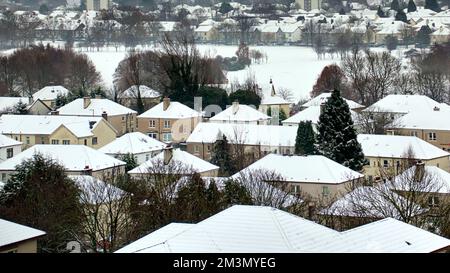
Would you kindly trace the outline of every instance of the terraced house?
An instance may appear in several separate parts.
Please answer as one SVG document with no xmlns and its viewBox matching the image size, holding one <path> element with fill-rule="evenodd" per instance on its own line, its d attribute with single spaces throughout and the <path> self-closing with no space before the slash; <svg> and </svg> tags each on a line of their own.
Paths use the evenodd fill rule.
<svg viewBox="0 0 450 273">
<path fill-rule="evenodd" d="M 88 146 L 97 149 L 115 140 L 117 131 L 105 120 L 101 117 L 80 117 L 49 115 L 2 115 L 0 118 L 0 132 L 5 135 L 17 141 L 22 142 L 22 148 L 26 149 L 36 144 L 52 144 L 69 145 L 78 144 Z"/>
</svg>

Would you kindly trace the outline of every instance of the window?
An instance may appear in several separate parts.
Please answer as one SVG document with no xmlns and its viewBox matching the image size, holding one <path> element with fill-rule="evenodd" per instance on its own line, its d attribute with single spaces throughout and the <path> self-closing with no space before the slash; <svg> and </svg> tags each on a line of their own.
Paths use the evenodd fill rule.
<svg viewBox="0 0 450 273">
<path fill-rule="evenodd" d="M 93 137 L 92 140 L 92 145 L 97 145 L 98 143 L 98 138 L 97 137 Z"/>
<path fill-rule="evenodd" d="M 210 152 L 211 150 L 211 145 L 207 145 L 207 151 Z"/>
<path fill-rule="evenodd" d="M 41 144 L 45 144 L 45 138 L 43 137 L 41 137 Z"/>
<path fill-rule="evenodd" d="M 373 181 L 373 176 L 369 175 L 368 178 L 369 183 L 372 183 Z"/>
<path fill-rule="evenodd" d="M 12 158 L 13 156 L 13 148 L 7 148 L 7 158 Z"/>
<path fill-rule="evenodd" d="M 30 144 L 30 138 L 28 135 L 26 138 L 26 144 Z"/>
<path fill-rule="evenodd" d="M 84 139 L 84 145 L 87 146 L 87 139 Z"/>
<path fill-rule="evenodd" d="M 389 165 L 388 160 L 383 160 L 383 167 L 385 168 L 389 167 Z"/>
<path fill-rule="evenodd" d="M 6 181 L 6 174 L 4 173 L 2 173 L 2 177 L 1 175 L 2 181 Z"/>
<path fill-rule="evenodd" d="M 199 145 L 194 145 L 194 151 L 195 153 L 199 153 L 200 152 Z"/>
<path fill-rule="evenodd" d="M 148 133 L 148 136 L 153 138 L 156 139 L 157 139 L 157 133 Z"/>
<path fill-rule="evenodd" d="M 145 160 L 148 161 L 150 159 L 150 155 L 148 154 L 145 155 Z"/>
<path fill-rule="evenodd" d="M 59 140 L 55 139 L 52 139 L 51 142 L 51 144 L 56 145 L 60 144 L 59 143 Z"/>
<path fill-rule="evenodd" d="M 428 139 L 431 141 L 435 141 L 436 139 L 436 133 L 435 132 L 432 132 L 428 133 Z"/>
<path fill-rule="evenodd" d="M 172 138 L 171 133 L 164 133 L 163 136 L 163 141 L 168 142 L 172 140 Z"/>
<path fill-rule="evenodd" d="M 428 199 L 428 205 L 431 207 L 438 207 L 439 205 L 439 198 L 436 196 L 430 196 Z"/>
<path fill-rule="evenodd" d="M 155 120 L 149 120 L 149 127 L 151 128 L 155 128 L 156 127 L 156 123 Z"/>
<path fill-rule="evenodd" d="M 15 135 L 15 140 L 18 141 L 18 137 L 16 136 Z"/>
<path fill-rule="evenodd" d="M 122 121 L 126 120 L 125 119 L 124 115 L 123 117 L 122 115 Z"/>
<path fill-rule="evenodd" d="M 167 128 L 165 129 L 170 128 L 170 120 L 165 120 L 164 123 L 164 128 Z"/>
<path fill-rule="evenodd" d="M 410 135 L 413 136 L 417 137 L 418 136 L 417 131 L 412 131 L 411 130 Z"/>
<path fill-rule="evenodd" d="M 62 144 L 65 145 L 70 145 L 70 140 L 62 140 Z"/>
<path fill-rule="evenodd" d="M 329 188 L 327 186 L 323 186 L 322 189 L 322 195 L 324 196 L 328 196 L 330 193 Z"/>
<path fill-rule="evenodd" d="M 301 190 L 300 186 L 298 185 L 294 185 L 292 189 L 292 193 L 294 193 L 296 195 L 300 194 Z"/>
</svg>

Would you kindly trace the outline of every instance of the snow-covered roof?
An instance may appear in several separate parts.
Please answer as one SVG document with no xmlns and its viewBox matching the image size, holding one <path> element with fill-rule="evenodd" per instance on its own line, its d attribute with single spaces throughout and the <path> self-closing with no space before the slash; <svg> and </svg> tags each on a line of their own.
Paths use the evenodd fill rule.
<svg viewBox="0 0 450 273">
<path fill-rule="evenodd" d="M 30 100 L 26 97 L 0 97 L 0 112 L 12 109 L 14 106 L 20 102 L 21 102 L 28 105 L 29 101 Z"/>
<path fill-rule="evenodd" d="M 315 97 L 309 101 L 303 104 L 302 107 L 319 106 L 323 103 L 325 103 L 331 95 L 331 92 L 325 92 Z M 348 99 L 343 98 L 347 103 L 350 109 L 352 109 L 363 108 L 364 106 L 358 103 Z"/>
<path fill-rule="evenodd" d="M 259 145 L 277 147 L 282 146 L 287 147 L 295 145 L 295 140 L 297 132 L 297 126 L 286 126 L 264 125 L 247 124 L 215 123 L 207 122 L 209 123 L 199 123 L 186 141 L 188 143 L 214 143 L 219 137 L 226 136 L 228 142 L 247 145 Z"/>
<path fill-rule="evenodd" d="M 339 233 L 326 227 L 277 209 L 269 207 L 235 205 L 194 225 L 174 227 L 165 228 L 154 236 L 146 237 L 144 241 L 132 243 L 138 246 L 141 253 L 150 252 L 260 252 L 310 252 L 319 250 L 320 243 L 324 244 L 338 239 Z M 128 252 L 125 248 L 117 252 Z M 129 247 L 135 251 L 138 249 Z M 151 244 L 147 244 L 147 239 Z"/>
<path fill-rule="evenodd" d="M 261 112 L 250 106 L 237 103 L 233 103 L 233 105 L 219 113 L 209 119 L 211 122 L 215 121 L 230 122 L 230 123 L 235 121 L 238 122 L 242 122 L 246 121 L 251 122 L 262 121 L 266 121 L 271 119 L 271 117 Z"/>
<path fill-rule="evenodd" d="M 161 94 L 157 91 L 149 87 L 144 85 L 140 85 L 139 88 L 141 98 L 157 98 L 161 96 Z M 138 94 L 138 87 L 137 85 L 133 85 L 118 95 L 118 98 L 137 98 Z"/>
<path fill-rule="evenodd" d="M 137 112 L 124 106 L 112 101 L 108 99 L 98 99 L 90 98 L 90 102 L 88 106 L 84 108 L 84 98 L 79 98 L 57 109 L 61 115 L 88 116 L 101 116 L 104 111 L 110 116 L 123 115 L 131 113 L 137 113 Z"/>
<path fill-rule="evenodd" d="M 311 106 L 295 114 L 282 122 L 284 124 L 297 124 L 301 122 L 302 121 L 311 121 L 313 125 L 314 124 L 317 124 L 319 120 L 321 112 L 321 106 Z M 353 121 L 356 122 L 359 120 L 358 117 L 358 113 L 352 110 L 350 110 L 351 116 Z"/>
<path fill-rule="evenodd" d="M 122 154 L 137 154 L 161 150 L 166 147 L 166 144 L 144 134 L 140 132 L 134 132 L 130 133 L 127 133 L 104 146 L 99 149 L 99 151 L 104 153 L 113 155 Z"/>
<path fill-rule="evenodd" d="M 200 25 L 193 31 L 196 32 L 207 32 L 211 31 L 214 27 L 213 25 Z"/>
<path fill-rule="evenodd" d="M 201 113 L 198 112 L 181 103 L 173 101 L 170 101 L 169 107 L 164 111 L 164 101 L 155 106 L 138 116 L 140 118 L 156 118 L 175 119 L 179 119 L 195 117 L 201 117 Z"/>
<path fill-rule="evenodd" d="M 57 96 L 59 95 L 63 96 L 67 96 L 70 93 L 68 89 L 67 89 L 62 86 L 46 86 L 33 94 L 33 100 L 38 100 L 36 99 L 45 100 L 56 100 Z"/>
<path fill-rule="evenodd" d="M 373 112 L 378 112 L 401 113 L 407 113 L 415 111 L 419 109 L 432 109 L 436 106 L 439 107 L 440 103 L 426 96 L 422 95 L 397 95 L 393 94 L 387 96 L 375 103 L 370 106 L 362 111 Z"/>
<path fill-rule="evenodd" d="M 269 96 L 264 96 L 264 97 L 261 101 L 261 105 L 281 105 L 288 104 L 286 105 L 292 104 L 281 97 L 276 95 L 272 96 L 273 95 L 267 95 Z"/>
<path fill-rule="evenodd" d="M 36 154 L 41 154 L 44 156 L 51 158 L 63 166 L 64 166 L 67 171 L 72 172 L 78 172 L 86 170 L 86 166 L 94 171 L 96 171 L 125 165 L 125 162 L 116 159 L 84 145 L 50 145 L 38 144 L 31 147 L 11 158 L 1 163 L 0 164 L 0 171 L 13 171 L 22 161 L 30 159 Z"/>
<path fill-rule="evenodd" d="M 428 160 L 437 158 L 450 156 L 450 153 L 447 152 L 415 136 L 380 135 L 370 134 L 359 134 L 357 137 L 358 142 L 360 143 L 364 154 L 367 157 L 396 158 L 406 158 L 408 149 L 411 148 L 414 153 L 414 159 Z"/>
<path fill-rule="evenodd" d="M 401 21 L 390 21 L 392 22 L 387 22 L 378 27 L 379 31 L 376 32 L 379 34 L 388 34 L 386 35 L 393 34 L 397 34 L 401 33 L 402 29 L 407 27 L 409 25 Z"/>
<path fill-rule="evenodd" d="M 394 127 L 399 128 L 411 129 L 428 130 L 450 130 L 450 109 L 445 109 L 450 107 L 443 105 L 444 107 L 435 108 L 440 110 L 433 111 L 433 109 L 417 109 L 413 112 L 407 114 L 396 119 Z"/>
<path fill-rule="evenodd" d="M 46 232 L 26 226 L 22 225 L 2 219 L 0 219 L 0 247 L 6 246 L 12 244 L 31 239 L 42 236 L 46 234 Z"/>
<path fill-rule="evenodd" d="M 161 21 L 159 22 L 162 28 L 160 31 L 165 32 L 170 32 L 174 31 L 176 27 L 178 24 L 178 22 L 170 21 Z"/>
<path fill-rule="evenodd" d="M 69 175 L 68 177 L 73 180 L 79 189 L 83 192 L 83 196 L 81 198 L 80 202 L 86 202 L 89 204 L 100 204 L 118 200 L 126 194 L 123 190 L 92 176 L 86 175 Z"/>
<path fill-rule="evenodd" d="M 389 252 L 424 253 L 436 251 L 449 246 L 450 240 L 402 222 L 389 218 L 368 224 L 343 232 L 339 232 L 297 216 L 271 207 L 235 205 L 196 224 L 170 224 L 148 235 L 117 251 L 117 253 L 156 253 L 169 252 L 180 253 L 184 252 L 199 253 L 230 253 L 234 252 L 251 253 L 286 253 L 290 252 L 305 253 L 315 252 L 328 253 L 363 252 Z"/>
<path fill-rule="evenodd" d="M 0 135 L 0 148 L 14 146 L 23 144 L 20 142 L 8 137 L 1 134 Z"/>
<path fill-rule="evenodd" d="M 247 171 L 265 170 L 273 172 L 279 175 L 287 182 L 317 183 L 334 184 L 339 184 L 354 179 L 362 178 L 363 175 L 348 168 L 323 156 L 318 155 L 306 156 L 286 156 L 274 154 L 269 154 L 242 170 Z M 239 176 L 239 172 L 233 176 L 233 178 Z"/>
<path fill-rule="evenodd" d="M 172 149 L 172 156 L 169 162 L 175 165 L 179 164 L 187 169 L 200 173 L 219 169 L 219 167 L 208 162 L 187 152 L 183 151 L 179 149 Z M 164 156 L 165 150 L 157 155 L 133 169 L 128 172 L 130 174 L 143 174 L 148 173 L 149 169 L 156 165 L 157 166 L 164 161 Z"/>
<path fill-rule="evenodd" d="M 18 134 L 41 135 L 47 135 L 51 134 L 61 126 L 65 126 L 70 131 L 77 137 L 86 137 L 94 135 L 92 131 L 99 123 L 103 119 L 100 117 L 77 117 L 54 115 L 2 115 L 0 118 L 0 132 L 4 134 Z"/>
<path fill-rule="evenodd" d="M 403 191 L 412 191 L 410 190 L 419 191 L 439 193 L 450 193 L 450 173 L 438 167 L 434 166 L 424 166 L 424 175 L 426 176 L 423 181 L 424 185 L 421 187 L 416 187 L 410 183 L 412 183 L 411 179 L 415 176 L 416 168 L 418 167 L 414 166 L 393 178 L 393 181 L 387 182 L 387 185 L 393 189 Z"/>
<path fill-rule="evenodd" d="M 440 27 L 432 33 L 429 35 L 434 36 L 450 36 L 450 28 L 446 27 Z"/>
</svg>

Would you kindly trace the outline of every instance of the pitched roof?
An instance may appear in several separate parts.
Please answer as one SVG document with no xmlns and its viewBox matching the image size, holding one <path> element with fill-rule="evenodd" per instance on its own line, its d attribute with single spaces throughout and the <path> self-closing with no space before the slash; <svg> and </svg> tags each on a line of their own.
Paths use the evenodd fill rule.
<svg viewBox="0 0 450 273">
<path fill-rule="evenodd" d="M 331 95 L 331 92 L 325 92 L 313 98 L 309 101 L 303 104 L 302 107 L 319 106 L 323 103 L 325 103 Z M 350 109 L 362 108 L 364 106 L 358 103 L 348 99 L 343 98 L 347 103 Z"/>
<path fill-rule="evenodd" d="M 131 252 L 144 253 L 158 252 L 223 253 L 239 252 L 246 253 L 257 253 L 272 252 L 276 253 L 289 252 L 306 253 L 311 252 L 334 253 L 357 252 L 416 252 L 420 253 L 432 252 L 450 246 L 450 240 L 421 229 L 391 218 L 378 221 L 343 232 L 339 232 L 286 212 L 270 207 L 235 205 L 196 224 L 170 224 L 117 251 L 119 253 L 127 253 Z"/>
<path fill-rule="evenodd" d="M 314 124 L 318 124 L 321 112 L 321 106 L 311 106 L 295 114 L 282 122 L 284 124 L 294 124 L 292 123 L 298 124 L 302 121 L 311 121 L 313 125 Z M 354 122 L 354 123 L 358 121 L 358 113 L 352 110 L 350 110 L 351 115 Z"/>
<path fill-rule="evenodd" d="M 243 171 L 260 170 L 265 170 L 272 171 L 283 177 L 288 182 L 316 183 L 339 184 L 353 179 L 362 178 L 363 175 L 348 168 L 323 156 L 318 155 L 306 156 L 286 156 L 274 154 L 268 154 L 243 170 Z M 232 176 L 239 176 L 239 173 Z"/>
<path fill-rule="evenodd" d="M 297 132 L 297 126 L 286 126 L 264 125 L 247 124 L 215 123 L 208 122 L 206 123 L 199 123 L 186 141 L 188 143 L 213 143 L 224 134 L 229 142 L 248 145 L 259 145 L 276 147 L 283 146 L 294 146 Z"/>
<path fill-rule="evenodd" d="M 72 132 L 76 137 L 85 137 L 93 135 L 92 131 L 99 123 L 103 119 L 100 117 L 78 117 L 54 115 L 2 115 L 0 118 L 0 132 L 7 134 L 28 134 L 47 135 L 51 134 L 62 125 Z M 90 128 L 91 124 L 92 122 L 92 129 Z"/>
<path fill-rule="evenodd" d="M 46 232 L 26 226 L 22 225 L 2 219 L 0 219 L 0 247 L 27 240 L 42 236 L 46 234 Z"/>
<path fill-rule="evenodd" d="M 54 100 L 56 99 L 58 95 L 66 96 L 70 93 L 68 89 L 67 89 L 62 86 L 46 86 L 33 94 L 33 100 L 38 100 L 36 99 L 45 100 Z"/>
<path fill-rule="evenodd" d="M 432 109 L 417 109 L 413 112 L 404 115 L 396 119 L 395 124 L 393 127 L 398 128 L 412 129 L 431 130 L 450 130 L 450 118 L 449 120 L 450 111 L 449 106 L 445 104 L 441 105 L 445 107 L 438 107 L 439 110 L 435 111 Z"/>
<path fill-rule="evenodd" d="M 104 146 L 99 149 L 99 151 L 108 154 L 127 154 L 129 153 L 134 154 L 138 154 L 148 152 L 161 150 L 166 147 L 166 144 L 144 134 L 140 132 L 131 132 L 133 133 L 128 133 L 118 138 Z"/>
<path fill-rule="evenodd" d="M 0 135 L 0 147 L 8 147 L 13 146 L 20 145 L 23 143 L 8 137 L 1 134 Z"/>
<path fill-rule="evenodd" d="M 119 188 L 113 185 L 107 183 L 99 179 L 92 176 L 86 175 L 69 175 L 68 177 L 74 181 L 77 186 L 83 193 L 82 197 L 80 197 L 80 202 L 86 202 L 89 204 L 98 204 L 105 203 L 113 201 L 118 200 L 125 195 L 125 192 Z"/>
<path fill-rule="evenodd" d="M 161 96 L 161 94 L 157 91 L 149 87 L 144 85 L 140 85 L 139 88 L 141 98 L 157 98 Z M 118 95 L 118 98 L 137 98 L 138 93 L 138 87 L 137 85 L 133 85 Z"/>
<path fill-rule="evenodd" d="M 164 101 L 155 106 L 138 116 L 140 118 L 157 118 L 178 119 L 196 117 L 200 117 L 201 113 L 198 112 L 181 103 L 173 101 L 170 101 L 169 107 L 165 110 L 163 109 Z"/>
<path fill-rule="evenodd" d="M 85 109 L 83 106 L 84 102 L 84 98 L 79 98 L 57 109 L 61 115 L 86 116 L 101 116 L 104 111 L 110 116 L 123 115 L 131 113 L 137 113 L 137 112 L 124 106 L 112 101 L 108 99 L 97 99 L 91 98 L 90 103 Z"/>
<path fill-rule="evenodd" d="M 366 134 L 361 134 L 357 136 L 358 143 L 360 143 L 364 154 L 367 157 L 397 158 L 405 158 L 405 154 L 410 147 L 414 151 L 415 159 L 427 160 L 437 158 L 450 156 L 450 153 L 447 152 L 419 138 L 412 136 L 382 135 Z"/>
<path fill-rule="evenodd" d="M 183 151 L 179 149 L 172 149 L 172 157 L 170 161 L 174 164 L 180 164 L 187 168 L 191 168 L 195 171 L 200 173 L 219 169 L 219 167 L 208 162 L 187 152 Z M 130 174 L 143 174 L 148 173 L 148 169 L 155 165 L 157 165 L 164 160 L 164 151 L 157 155 L 133 169 L 128 172 Z"/>
<path fill-rule="evenodd" d="M 416 170 L 416 166 L 413 166 L 402 173 L 393 178 L 393 181 L 387 182 L 387 185 L 393 189 L 401 191 L 412 191 L 410 190 L 426 192 L 443 193 L 450 193 L 450 173 L 438 167 L 434 166 L 424 166 L 425 174 L 427 176 L 424 180 L 424 185 L 417 187 L 411 184 L 411 178 L 413 178 Z"/>
<path fill-rule="evenodd" d="M 264 96 L 264 97 L 261 101 L 261 105 L 275 105 L 292 104 L 281 97 L 276 95 L 273 96 L 269 95 L 268 96 Z"/>
<path fill-rule="evenodd" d="M 380 112 L 403 113 L 407 113 L 415 111 L 418 109 L 432 109 L 436 106 L 439 107 L 441 103 L 435 101 L 428 97 L 423 95 L 397 95 L 393 94 L 387 96 L 362 111 L 373 112 Z"/>
<path fill-rule="evenodd" d="M 10 171 L 15 170 L 17 165 L 23 162 L 22 161 L 30 159 L 36 154 L 41 154 L 50 158 L 56 161 L 60 164 L 64 166 L 67 171 L 79 172 L 85 170 L 86 166 L 88 166 L 94 171 L 125 165 L 125 162 L 116 159 L 110 156 L 104 154 L 87 146 L 81 145 L 49 145 L 39 144 L 33 146 L 11 158 L 6 160 L 0 164 L 0 171 Z"/>
<path fill-rule="evenodd" d="M 234 104 L 223 111 L 210 118 L 209 120 L 212 121 L 235 122 L 233 121 L 242 122 L 247 121 L 251 122 L 260 121 L 270 120 L 271 117 L 247 105 L 240 104 L 236 103 L 232 103 Z"/>
</svg>

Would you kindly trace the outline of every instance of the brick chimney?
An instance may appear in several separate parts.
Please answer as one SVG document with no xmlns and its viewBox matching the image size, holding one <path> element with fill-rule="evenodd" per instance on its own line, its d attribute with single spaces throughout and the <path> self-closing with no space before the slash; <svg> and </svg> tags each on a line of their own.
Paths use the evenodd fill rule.
<svg viewBox="0 0 450 273">
<path fill-rule="evenodd" d="M 414 173 L 414 181 L 416 182 L 420 182 L 422 181 L 425 174 L 425 163 L 420 161 L 416 163 Z"/>
<path fill-rule="evenodd" d="M 232 111 L 233 115 L 236 114 L 239 109 L 239 103 L 238 101 L 234 101 L 232 104 Z"/>
<path fill-rule="evenodd" d="M 170 105 L 170 98 L 166 97 L 164 97 L 163 102 L 163 111 L 166 111 Z"/>
<path fill-rule="evenodd" d="M 91 169 L 89 165 L 86 165 L 83 171 L 82 172 L 83 175 L 89 175 L 91 176 L 93 171 L 92 168 Z"/>
<path fill-rule="evenodd" d="M 173 147 L 169 145 L 168 146 L 164 148 L 163 153 L 163 159 L 164 165 L 168 165 L 170 162 L 173 156 Z"/>
<path fill-rule="evenodd" d="M 103 119 L 108 120 L 108 115 L 105 110 L 104 112 L 103 110 L 102 117 Z"/>
<path fill-rule="evenodd" d="M 87 96 L 83 98 L 83 108 L 85 109 L 89 106 L 91 102 L 91 98 Z"/>
</svg>

